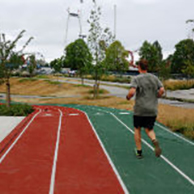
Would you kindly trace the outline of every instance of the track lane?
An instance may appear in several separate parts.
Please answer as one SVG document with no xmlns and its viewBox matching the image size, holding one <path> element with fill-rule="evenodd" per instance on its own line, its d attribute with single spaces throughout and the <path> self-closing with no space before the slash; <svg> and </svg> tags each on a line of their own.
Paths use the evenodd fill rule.
<svg viewBox="0 0 194 194">
<path fill-rule="evenodd" d="M 124 192 L 118 180 L 99 143 L 85 114 L 77 110 L 73 109 L 66 109 L 62 122 L 61 134 L 59 148 L 55 185 L 55 194 L 76 194 L 74 193 L 95 194 L 103 193 L 110 194 L 120 194 L 124 193 Z"/>
<path fill-rule="evenodd" d="M 175 166 L 172 168 L 176 169 L 177 166 L 178 170 L 184 177 L 188 177 L 187 180 L 193 184 L 194 178 L 194 171 L 192 170 L 191 169 L 191 165 L 194 161 L 194 156 L 193 141 L 189 140 L 184 139 L 186 138 L 181 138 L 174 133 L 166 130 L 157 125 L 158 124 L 156 121 L 155 130 L 156 136 L 157 136 L 160 142 L 160 144 L 163 150 L 163 155 L 166 157 L 162 158 L 171 166 Z M 115 110 L 111 110 L 110 108 L 109 112 L 112 113 L 129 128 L 133 130 L 133 126 L 132 113 L 130 114 L 120 114 L 127 111 Z M 147 136 L 143 129 L 142 130 L 142 138 L 146 141 L 150 143 L 150 140 Z"/>
<path fill-rule="evenodd" d="M 184 176 L 179 174 L 167 163 L 162 159 L 155 157 L 152 151 L 148 147 L 143 145 L 143 149 L 145 150 L 146 156 L 143 160 L 137 160 L 133 154 L 133 147 L 135 147 L 134 143 L 133 134 L 129 134 L 126 130 L 126 126 L 122 124 L 120 127 L 119 126 L 121 123 L 110 114 L 111 113 L 117 115 L 120 119 L 124 117 L 129 119 L 127 123 L 131 120 L 129 114 L 126 114 L 126 110 L 120 110 L 104 108 L 100 107 L 88 106 L 74 106 L 88 113 L 100 137 L 104 143 L 107 150 L 116 166 L 120 166 L 119 171 L 126 185 L 130 189 L 130 193 L 155 193 L 157 190 L 157 193 L 170 193 L 168 194 L 177 193 L 189 193 L 187 194 L 193 193 L 194 189 L 193 184 L 192 176 L 186 180 Z M 189 143 L 184 142 L 183 141 L 184 145 Z M 190 167 L 191 170 L 191 164 Z"/>
<path fill-rule="evenodd" d="M 47 111 L 43 110 L 34 120 L 29 126 L 17 142 L 12 148 L 9 153 L 0 164 L 0 193 L 29 194 L 44 194 L 49 193 L 49 189 L 51 172 L 53 163 L 53 158 L 54 152 L 58 126 L 59 122 L 59 111 L 52 107 L 47 107 Z M 43 108 L 42 106 L 38 108 Z"/>
<path fill-rule="evenodd" d="M 6 151 L 9 147 L 16 139 L 22 132 L 25 128 L 33 119 L 40 110 L 41 109 L 36 109 L 35 111 L 26 117 L 11 131 L 0 143 L 0 159 L 1 157 Z"/>
</svg>

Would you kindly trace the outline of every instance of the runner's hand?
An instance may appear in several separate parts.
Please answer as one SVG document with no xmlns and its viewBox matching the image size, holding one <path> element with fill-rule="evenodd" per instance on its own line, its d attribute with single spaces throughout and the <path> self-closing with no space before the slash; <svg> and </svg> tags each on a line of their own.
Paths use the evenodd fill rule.
<svg viewBox="0 0 194 194">
<path fill-rule="evenodd" d="M 129 100 L 130 100 L 130 98 L 127 94 L 126 99 Z"/>
</svg>

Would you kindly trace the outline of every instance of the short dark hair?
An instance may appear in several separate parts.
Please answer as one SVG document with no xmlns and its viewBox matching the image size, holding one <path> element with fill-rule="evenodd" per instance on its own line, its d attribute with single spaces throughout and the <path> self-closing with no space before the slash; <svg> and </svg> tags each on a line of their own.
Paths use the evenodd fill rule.
<svg viewBox="0 0 194 194">
<path fill-rule="evenodd" d="M 140 62 L 139 60 L 138 64 L 142 70 L 148 70 L 148 61 L 145 59 L 140 59 Z"/>
</svg>

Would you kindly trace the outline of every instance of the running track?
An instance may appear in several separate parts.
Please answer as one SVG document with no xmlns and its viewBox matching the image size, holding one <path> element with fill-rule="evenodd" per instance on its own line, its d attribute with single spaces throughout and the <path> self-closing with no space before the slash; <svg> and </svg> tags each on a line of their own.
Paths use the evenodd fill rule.
<svg viewBox="0 0 194 194">
<path fill-rule="evenodd" d="M 0 144 L 0 193 L 3 194 L 72 194 L 120 194 L 124 193 L 141 194 L 153 193 L 162 194 L 190 194 L 194 193 L 194 172 L 193 168 L 194 160 L 193 142 L 171 133 L 163 126 L 157 123 L 157 135 L 160 140 L 164 153 L 161 158 L 154 158 L 153 149 L 144 133 L 143 136 L 143 149 L 145 153 L 145 158 L 141 160 L 137 160 L 133 154 L 134 145 L 131 113 L 126 111 L 96 107 L 72 105 L 68 107 L 48 106 L 35 106 L 35 112 L 27 118 L 14 129 L 12 133 L 3 140 Z"/>
</svg>

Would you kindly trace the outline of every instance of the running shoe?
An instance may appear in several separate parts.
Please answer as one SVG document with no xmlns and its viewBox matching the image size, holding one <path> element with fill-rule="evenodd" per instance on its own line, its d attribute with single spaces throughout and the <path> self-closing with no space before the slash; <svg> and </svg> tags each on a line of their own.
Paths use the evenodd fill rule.
<svg viewBox="0 0 194 194">
<path fill-rule="evenodd" d="M 162 152 L 162 151 L 159 145 L 159 143 L 156 139 L 152 141 L 153 144 L 155 149 L 155 153 L 156 157 L 160 157 L 160 156 Z"/>
<path fill-rule="evenodd" d="M 135 147 L 135 155 L 138 159 L 142 159 L 143 158 L 142 151 L 140 153 Z"/>
</svg>

